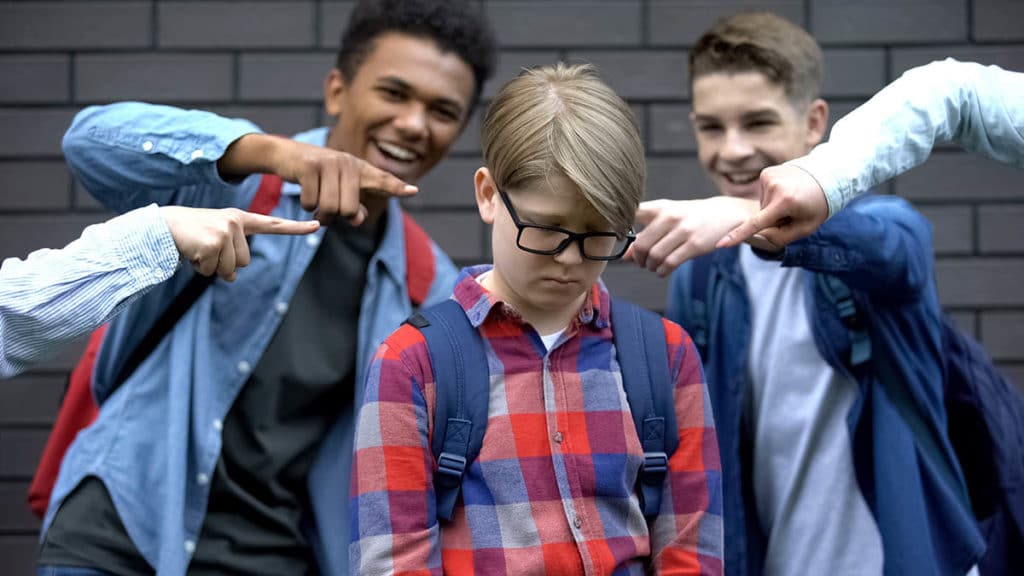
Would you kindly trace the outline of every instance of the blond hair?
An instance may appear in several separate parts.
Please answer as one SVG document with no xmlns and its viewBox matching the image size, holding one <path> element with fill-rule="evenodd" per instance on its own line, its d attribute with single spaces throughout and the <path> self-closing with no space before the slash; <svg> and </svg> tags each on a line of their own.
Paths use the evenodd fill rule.
<svg viewBox="0 0 1024 576">
<path fill-rule="evenodd" d="M 503 190 L 536 184 L 554 175 L 561 175 L 570 180 L 589 204 L 618 231 L 627 231 L 633 222 L 636 209 L 643 196 L 646 174 L 644 151 L 636 121 L 628 105 L 601 80 L 593 66 L 560 64 L 525 70 L 501 89 L 490 106 L 483 122 L 481 140 L 485 162 L 499 188 Z"/>
<path fill-rule="evenodd" d="M 819 96 L 823 70 L 823 56 L 820 46 L 803 28 L 776 14 L 765 12 L 745 12 L 720 20 L 702 35 L 689 53 L 689 71 L 691 88 L 696 79 L 706 74 L 754 72 L 761 73 L 771 82 L 782 87 L 792 103 L 804 106 Z"/>
</svg>

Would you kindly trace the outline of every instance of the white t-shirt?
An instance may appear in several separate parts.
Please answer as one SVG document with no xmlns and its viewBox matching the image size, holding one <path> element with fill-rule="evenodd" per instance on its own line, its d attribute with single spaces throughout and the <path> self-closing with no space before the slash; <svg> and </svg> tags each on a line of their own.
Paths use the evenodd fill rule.
<svg viewBox="0 0 1024 576">
<path fill-rule="evenodd" d="M 846 417 L 857 395 L 856 382 L 831 368 L 817 349 L 812 333 L 807 290 L 808 272 L 798 268 L 783 268 L 779 262 L 766 261 L 754 255 L 749 246 L 741 247 L 740 260 L 751 308 L 751 336 L 748 369 L 752 384 L 746 408 L 753 432 L 753 472 L 758 520 L 768 539 L 765 566 L 766 575 L 821 574 L 830 576 L 882 574 L 883 552 L 880 533 L 856 482 Z"/>
</svg>

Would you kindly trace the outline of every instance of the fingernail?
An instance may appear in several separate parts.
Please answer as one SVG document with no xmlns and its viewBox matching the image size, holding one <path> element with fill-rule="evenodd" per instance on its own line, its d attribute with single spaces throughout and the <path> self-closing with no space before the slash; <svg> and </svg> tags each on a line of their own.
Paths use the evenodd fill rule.
<svg viewBox="0 0 1024 576">
<path fill-rule="evenodd" d="M 418 192 L 418 188 L 415 186 L 410 185 L 406 185 L 403 191 L 407 193 L 414 193 Z"/>
</svg>

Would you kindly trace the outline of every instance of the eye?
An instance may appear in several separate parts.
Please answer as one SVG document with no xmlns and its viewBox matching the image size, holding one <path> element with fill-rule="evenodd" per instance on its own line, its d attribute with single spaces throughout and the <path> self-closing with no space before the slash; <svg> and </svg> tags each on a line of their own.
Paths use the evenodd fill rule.
<svg viewBox="0 0 1024 576">
<path fill-rule="evenodd" d="M 442 107 L 434 108 L 434 113 L 437 117 L 446 122 L 456 122 L 460 120 L 459 114 L 453 110 L 449 108 Z"/>
<path fill-rule="evenodd" d="M 387 86 L 378 86 L 378 92 L 386 99 L 392 101 L 402 101 L 405 97 L 405 93 L 399 89 L 393 87 Z"/>
<path fill-rule="evenodd" d="M 777 123 L 773 120 L 769 119 L 760 119 L 749 122 L 747 125 L 748 129 L 755 130 L 761 130 L 769 128 L 775 125 Z"/>
<path fill-rule="evenodd" d="M 722 131 L 722 126 L 717 124 L 697 124 L 697 132 L 709 134 L 720 132 Z"/>
</svg>

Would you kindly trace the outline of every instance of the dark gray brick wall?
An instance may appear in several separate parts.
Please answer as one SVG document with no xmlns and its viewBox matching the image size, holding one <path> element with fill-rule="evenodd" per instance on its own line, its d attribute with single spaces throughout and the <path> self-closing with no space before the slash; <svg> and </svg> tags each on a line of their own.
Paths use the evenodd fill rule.
<svg viewBox="0 0 1024 576">
<path fill-rule="evenodd" d="M 71 178 L 61 159 L 60 141 L 74 114 L 85 105 L 132 98 L 210 109 L 224 115 L 252 119 L 271 133 L 290 134 L 323 122 L 322 83 L 354 2 L 326 0 L 252 0 L 243 2 L 194 0 L 78 1 L 0 1 L 0 253 L 0 257 L 23 256 L 35 248 L 60 246 L 77 237 L 84 226 L 107 218 L 107 213 Z M 480 0 L 496 23 L 501 49 L 497 79 L 484 88 L 484 103 L 523 67 L 563 60 L 595 62 L 637 113 L 649 154 L 649 197 L 698 198 L 715 193 L 699 167 L 688 115 L 690 108 L 686 50 L 714 20 L 743 9 L 771 10 L 809 28 L 822 44 L 826 60 L 824 91 L 835 121 L 908 68 L 949 56 L 1024 71 L 1024 4 L 1016 0 Z M 879 189 L 909 197 L 933 224 L 940 296 L 960 326 L 980 338 L 1011 377 L 1024 384 L 1024 379 L 1024 191 L 1024 173 L 945 146 L 929 162 Z M 38 525 L 23 507 L 24 493 L 57 407 L 64 379 L 85 343 L 80 342 L 31 372 L 0 385 L 0 572 L 31 574 Z M 489 231 L 480 223 L 473 200 L 472 173 L 479 165 L 479 112 L 446 159 L 421 183 L 422 195 L 405 203 L 459 265 L 487 259 Z M 604 276 L 616 293 L 658 310 L 663 309 L 667 282 L 626 264 L 614 264 Z"/>
</svg>

